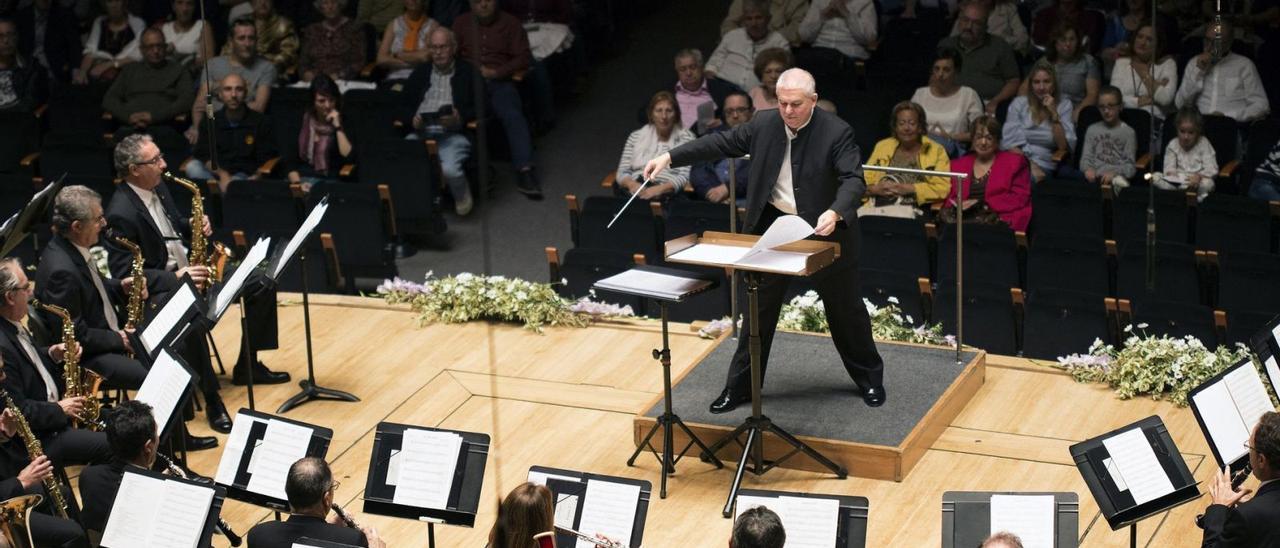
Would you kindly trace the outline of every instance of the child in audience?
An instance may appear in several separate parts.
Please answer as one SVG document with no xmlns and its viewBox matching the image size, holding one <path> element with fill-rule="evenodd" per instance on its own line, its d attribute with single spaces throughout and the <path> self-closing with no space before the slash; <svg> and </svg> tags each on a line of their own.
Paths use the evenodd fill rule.
<svg viewBox="0 0 1280 548">
<path fill-rule="evenodd" d="M 1129 186 L 1129 180 L 1135 172 L 1136 136 L 1135 131 L 1120 119 L 1120 112 L 1123 107 L 1121 91 L 1113 86 L 1105 86 L 1098 95 L 1098 106 L 1102 120 L 1089 126 L 1086 132 L 1079 166 L 1088 181 L 1099 184 L 1110 183 L 1117 191 Z"/>
<path fill-rule="evenodd" d="M 1193 107 L 1189 106 L 1179 110 L 1175 118 L 1177 138 L 1170 141 L 1165 152 L 1163 176 L 1155 181 L 1156 187 L 1167 190 L 1183 190 L 1196 192 L 1198 201 L 1203 201 L 1214 188 L 1214 178 L 1219 170 L 1215 151 L 1210 143 L 1202 134 L 1203 123 L 1200 113 Z"/>
</svg>

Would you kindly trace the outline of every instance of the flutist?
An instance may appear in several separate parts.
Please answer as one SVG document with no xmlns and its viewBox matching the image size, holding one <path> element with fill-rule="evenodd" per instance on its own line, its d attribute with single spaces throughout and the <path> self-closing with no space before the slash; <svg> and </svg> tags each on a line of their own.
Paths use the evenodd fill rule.
<svg viewBox="0 0 1280 548">
<path fill-rule="evenodd" d="M 247 534 L 248 546 L 255 548 L 291 548 L 297 540 L 303 537 L 371 548 L 385 548 L 385 544 L 372 527 L 366 526 L 358 529 L 347 526 L 339 514 L 331 511 L 334 504 L 334 495 L 340 484 L 333 479 L 328 465 L 323 459 L 307 457 L 299 460 L 291 466 L 287 476 L 285 490 L 291 510 L 291 516 L 286 521 L 267 521 L 254 526 Z"/>
</svg>

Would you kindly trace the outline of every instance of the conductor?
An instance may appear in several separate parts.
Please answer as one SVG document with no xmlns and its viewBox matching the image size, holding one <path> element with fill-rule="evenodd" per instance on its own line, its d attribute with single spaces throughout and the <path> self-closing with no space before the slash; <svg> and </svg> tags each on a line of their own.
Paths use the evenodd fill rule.
<svg viewBox="0 0 1280 548">
<path fill-rule="evenodd" d="M 680 146 L 649 161 L 642 175 L 650 181 L 666 168 L 751 154 L 748 184 L 746 230 L 759 236 L 781 215 L 795 214 L 815 226 L 816 238 L 840 244 L 840 255 L 834 264 L 811 277 L 825 306 L 833 341 L 847 371 L 860 390 L 865 404 L 876 408 L 887 400 L 883 380 L 883 362 L 872 339 L 870 321 L 860 296 L 857 263 L 859 237 L 856 210 L 866 187 L 860 166 L 861 156 L 850 126 L 835 115 L 814 107 L 818 99 L 812 74 L 800 69 L 789 69 L 780 76 L 776 85 L 779 109 L 759 112 L 752 120 L 729 131 L 710 134 Z M 789 276 L 759 274 L 758 307 L 762 348 L 761 365 L 762 383 Z M 741 338 L 731 363 L 724 390 L 709 407 L 711 413 L 725 413 L 750 400 L 750 359 L 747 336 Z"/>
</svg>

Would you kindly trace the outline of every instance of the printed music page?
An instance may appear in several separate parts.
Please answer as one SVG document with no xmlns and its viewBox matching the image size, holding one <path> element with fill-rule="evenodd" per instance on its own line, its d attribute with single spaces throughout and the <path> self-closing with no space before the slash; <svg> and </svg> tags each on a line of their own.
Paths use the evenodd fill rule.
<svg viewBox="0 0 1280 548">
<path fill-rule="evenodd" d="M 744 247 L 719 244 L 701 243 L 671 255 L 669 259 L 716 264 L 734 264 L 748 254 L 752 250 Z"/>
<path fill-rule="evenodd" d="M 181 548 L 196 548 L 208 517 L 210 505 L 214 496 L 213 489 L 188 484 L 175 481 L 166 481 L 164 497 L 160 508 L 164 510 L 159 512 L 152 521 L 151 546 Z"/>
<path fill-rule="evenodd" d="M 218 292 L 216 298 L 216 317 L 220 318 L 230 304 L 238 295 L 244 283 L 256 267 L 265 259 L 271 238 L 260 238 L 248 252 L 243 260 Z"/>
<path fill-rule="evenodd" d="M 1050 495 L 992 495 L 990 502 L 990 533 L 1007 531 L 1019 536 L 1025 548 L 1055 548 L 1055 521 L 1056 515 L 1054 497 Z"/>
<path fill-rule="evenodd" d="M 734 521 L 744 512 L 749 509 L 763 506 L 776 513 L 778 509 L 774 507 L 780 507 L 779 499 L 772 497 L 760 497 L 745 495 L 739 495 L 736 500 Z"/>
<path fill-rule="evenodd" d="M 528 472 L 527 481 L 540 485 L 546 485 L 548 479 L 556 479 L 575 482 L 581 482 L 581 478 L 550 473 L 532 471 Z"/>
<path fill-rule="evenodd" d="M 1229 464 L 1248 451 L 1242 444 L 1248 440 L 1250 433 L 1246 428 L 1232 398 L 1227 383 L 1219 381 L 1205 388 L 1194 395 L 1192 399 L 1213 445 L 1223 460 Z"/>
<path fill-rule="evenodd" d="M 627 544 L 630 544 L 640 493 L 640 486 L 589 479 L 587 483 L 585 498 L 578 530 L 588 536 L 593 537 L 598 533 Z M 589 541 L 578 539 L 576 548 L 595 548 Z"/>
<path fill-rule="evenodd" d="M 1273 390 L 1280 392 L 1280 367 L 1275 356 L 1268 356 L 1264 361 L 1264 365 L 1269 380 L 1272 386 Z"/>
<path fill-rule="evenodd" d="M 417 429 L 405 429 L 401 445 L 399 473 L 393 498 L 393 503 L 419 508 L 446 509 L 463 440 L 459 434 Z"/>
<path fill-rule="evenodd" d="M 1251 433 L 1264 413 L 1276 411 L 1264 386 L 1261 378 L 1251 362 L 1248 362 L 1225 375 L 1223 381 L 1226 384 L 1246 430 Z"/>
<path fill-rule="evenodd" d="M 783 215 L 775 220 L 751 249 L 747 256 L 801 240 L 813 234 L 815 229 L 802 218 L 797 215 Z"/>
<path fill-rule="evenodd" d="M 779 497 L 783 511 L 780 517 L 787 535 L 786 544 L 787 548 L 834 548 L 837 540 L 838 528 L 839 500 L 835 499 L 819 498 Z"/>
<path fill-rule="evenodd" d="M 235 417 L 232 430 L 228 436 L 215 477 L 215 483 L 228 487 L 233 485 L 239 464 L 245 450 L 252 425 L 257 422 L 253 417 L 239 412 Z"/>
<path fill-rule="evenodd" d="M 603 289 L 615 288 L 623 292 L 640 291 L 668 299 L 677 299 L 708 283 L 703 280 L 638 269 L 631 269 L 598 281 L 594 284 Z"/>
<path fill-rule="evenodd" d="M 162 342 L 164 337 L 174 329 L 176 324 L 189 309 L 195 301 L 196 297 L 189 287 L 183 284 L 174 294 L 155 317 L 149 322 L 140 335 L 140 340 L 149 352 Z"/>
<path fill-rule="evenodd" d="M 246 490 L 280 499 L 288 499 L 284 488 L 289 468 L 297 461 L 305 456 L 312 434 L 312 429 L 270 418 L 267 422 L 267 427 L 263 442 L 254 450 L 253 461 L 249 470 L 250 478 Z"/>
<path fill-rule="evenodd" d="M 168 423 L 174 409 L 182 397 L 192 378 L 191 374 L 177 362 L 166 349 L 161 351 L 158 358 L 151 368 L 134 398 L 151 406 L 158 429 L 162 431 Z"/>
<path fill-rule="evenodd" d="M 110 548 L 127 548 L 147 546 L 151 525 L 160 507 L 164 491 L 164 480 L 126 471 L 123 476 L 101 540 L 101 545 Z"/>
<path fill-rule="evenodd" d="M 1134 428 L 1103 440 L 1104 445 L 1128 487 L 1135 501 L 1135 505 L 1140 505 L 1171 493 L 1175 490 L 1157 458 L 1147 438 L 1140 428 Z"/>
<path fill-rule="evenodd" d="M 271 279 L 278 279 L 287 264 L 293 255 L 318 224 L 323 217 L 329 205 L 326 199 L 315 206 L 304 221 L 298 230 L 287 244 L 285 249 L 281 255 L 279 261 L 271 275 Z"/>
<path fill-rule="evenodd" d="M 163 480 L 127 471 L 124 475 L 102 539 L 102 546 L 110 548 L 196 548 L 207 520 L 214 493 L 213 489 L 178 482 Z"/>
</svg>

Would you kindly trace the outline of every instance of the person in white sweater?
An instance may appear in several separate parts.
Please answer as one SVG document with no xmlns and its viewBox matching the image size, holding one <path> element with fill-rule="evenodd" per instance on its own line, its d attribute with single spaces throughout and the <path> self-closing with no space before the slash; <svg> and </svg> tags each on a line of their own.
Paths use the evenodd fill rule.
<svg viewBox="0 0 1280 548">
<path fill-rule="evenodd" d="M 1198 111 L 1192 107 L 1179 110 L 1175 119 L 1177 130 L 1177 137 L 1168 143 L 1165 153 L 1162 177 L 1156 178 L 1155 183 L 1158 188 L 1169 190 L 1183 190 L 1196 192 L 1198 201 L 1203 201 L 1214 188 L 1214 178 L 1218 172 L 1218 163 L 1215 151 L 1208 139 L 1202 135 L 1202 119 Z"/>
<path fill-rule="evenodd" d="M 1156 40 L 1155 28 L 1150 24 L 1144 24 L 1136 31 L 1132 47 L 1132 55 L 1118 58 L 1113 68 L 1110 79 L 1111 84 L 1120 90 L 1125 108 L 1135 108 L 1145 110 L 1155 117 L 1162 119 L 1174 109 L 1174 98 L 1178 85 L 1178 79 L 1176 61 L 1172 56 L 1164 56 Z M 1153 64 L 1155 73 L 1151 74 Z"/>
<path fill-rule="evenodd" d="M 708 59 L 704 71 L 708 77 L 716 77 L 734 84 L 743 90 L 750 90 L 761 83 L 755 72 L 754 67 L 756 58 L 762 51 L 773 48 L 789 49 L 789 42 L 782 34 L 769 28 L 770 16 L 770 5 L 768 0 L 745 0 L 739 28 L 733 30 L 724 35 L 720 43 Z"/>
<path fill-rule="evenodd" d="M 869 0 L 814 0 L 799 27 L 800 41 L 815 48 L 823 48 L 835 50 L 845 57 L 855 59 L 864 60 L 871 57 L 867 47 L 877 39 L 877 19 L 873 2 Z"/>
<path fill-rule="evenodd" d="M 970 123 L 983 113 L 983 104 L 976 91 L 969 87 L 960 85 L 955 78 L 962 65 L 961 55 L 954 49 L 946 48 L 940 50 L 933 64 L 928 86 L 918 88 L 910 100 L 925 109 L 929 121 L 928 136 L 943 145 L 951 158 L 956 158 L 966 150 L 971 139 L 970 132 Z"/>
<path fill-rule="evenodd" d="M 615 192 L 627 196 L 638 193 L 638 198 L 650 200 L 667 200 L 689 183 L 690 166 L 668 169 L 642 188 L 642 174 L 644 166 L 649 159 L 687 142 L 694 140 L 693 134 L 682 127 L 680 111 L 673 95 L 667 91 L 659 91 L 652 97 L 647 110 L 649 123 L 630 134 L 623 148 L 616 173 Z"/>
</svg>

